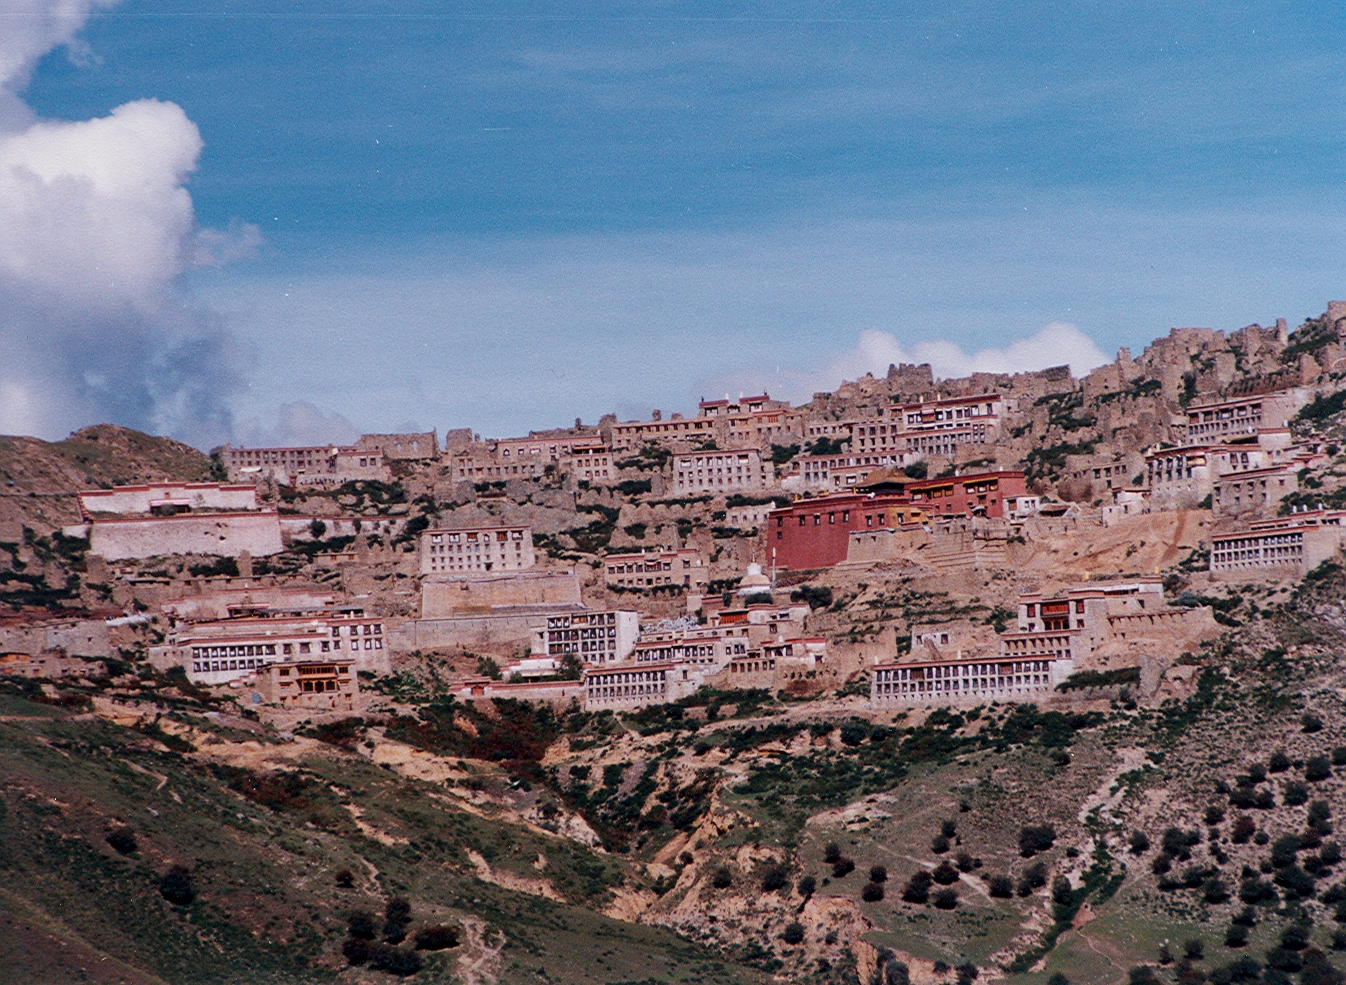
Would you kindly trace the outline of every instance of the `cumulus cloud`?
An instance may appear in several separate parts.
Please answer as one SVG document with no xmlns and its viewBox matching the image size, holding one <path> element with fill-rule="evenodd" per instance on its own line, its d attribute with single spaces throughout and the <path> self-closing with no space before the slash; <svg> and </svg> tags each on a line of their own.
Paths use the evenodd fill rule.
<svg viewBox="0 0 1346 985">
<path fill-rule="evenodd" d="M 865 374 L 884 375 L 891 364 L 908 363 L 929 363 L 935 376 L 941 378 L 961 377 L 974 373 L 1018 373 L 1067 364 L 1074 375 L 1080 376 L 1111 360 L 1089 337 L 1072 324 L 1053 321 L 1029 337 L 1016 340 L 1001 348 L 989 347 L 969 352 L 948 340 L 921 340 L 905 346 L 891 333 L 875 329 L 863 330 L 855 347 L 835 359 L 828 367 L 819 387 L 833 389 L 842 379 L 854 379 Z"/>
<path fill-rule="evenodd" d="M 74 43 L 79 29 L 94 10 L 112 6 L 117 0 L 10 0 L 0 41 L 0 429 L 52 436 L 90 421 L 109 420 L 206 444 L 226 436 L 230 423 L 226 399 L 238 382 L 232 344 L 220 320 L 182 300 L 177 283 L 186 269 L 239 258 L 260 239 L 254 227 L 236 225 L 224 231 L 198 229 L 186 184 L 204 144 L 196 126 L 176 104 L 149 99 L 129 102 L 94 120 L 36 120 L 19 97 L 38 59 L 53 48 Z"/>
<path fill-rule="evenodd" d="M 309 446 L 352 443 L 362 433 L 348 419 L 339 413 L 325 413 L 318 407 L 307 400 L 281 404 L 278 408 L 274 425 L 268 426 L 256 418 L 240 421 L 234 429 L 240 445 L 247 447 Z"/>
</svg>

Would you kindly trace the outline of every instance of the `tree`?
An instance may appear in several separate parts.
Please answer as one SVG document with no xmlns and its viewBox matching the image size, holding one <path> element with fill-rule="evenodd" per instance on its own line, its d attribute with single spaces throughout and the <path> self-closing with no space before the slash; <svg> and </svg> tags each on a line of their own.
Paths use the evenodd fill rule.
<svg viewBox="0 0 1346 985">
<path fill-rule="evenodd" d="M 712 876 L 712 884 L 715 888 L 722 889 L 730 887 L 733 882 L 732 875 L 727 867 L 721 866 L 715 870 Z"/>
<path fill-rule="evenodd" d="M 884 888 L 882 884 L 875 882 L 869 882 L 863 889 L 861 895 L 863 901 L 868 902 L 877 902 L 883 900 L 885 893 Z"/>
<path fill-rule="evenodd" d="M 353 888 L 354 880 L 354 875 L 349 869 L 341 869 L 335 876 L 335 883 L 338 888 Z"/>
<path fill-rule="evenodd" d="M 841 856 L 841 850 L 839 846 L 836 842 L 830 842 L 824 847 L 823 859 L 826 863 L 831 864 L 837 861 Z"/>
<path fill-rule="evenodd" d="M 885 866 L 880 864 L 872 866 L 869 872 L 869 877 L 871 882 L 880 883 L 886 882 L 887 878 L 887 871 Z"/>
<path fill-rule="evenodd" d="M 310 524 L 309 528 L 312 538 L 316 540 L 322 539 L 327 530 L 327 526 L 322 519 L 314 518 Z"/>
<path fill-rule="evenodd" d="M 477 674 L 495 680 L 501 680 L 501 671 L 497 662 L 492 658 L 488 656 L 479 656 L 477 666 Z"/>
<path fill-rule="evenodd" d="M 799 895 L 807 898 L 812 896 L 816 890 L 816 880 L 814 876 L 810 875 L 806 875 L 799 880 L 797 886 L 797 891 Z"/>
<path fill-rule="evenodd" d="M 573 653 L 567 653 L 562 657 L 559 674 L 562 680 L 577 681 L 582 679 L 583 673 L 583 664 L 579 656 Z"/>
<path fill-rule="evenodd" d="M 835 861 L 832 867 L 833 877 L 838 879 L 843 878 L 855 869 L 855 863 L 848 857 L 842 856 Z"/>
<path fill-rule="evenodd" d="M 1013 893 L 1013 881 L 1007 874 L 998 874 L 991 877 L 988 883 L 988 891 L 990 896 L 994 898 L 1002 898 L 1007 899 L 1012 897 Z"/>
<path fill-rule="evenodd" d="M 189 870 L 185 867 L 179 865 L 171 867 L 161 878 L 159 884 L 159 890 L 164 899 L 173 904 L 184 906 L 190 904 L 194 898 L 194 893 Z"/>
<path fill-rule="evenodd" d="M 1150 846 L 1150 841 L 1147 835 L 1143 831 L 1137 830 L 1132 832 L 1129 842 L 1131 853 L 1137 855 L 1143 854 Z"/>
<path fill-rule="evenodd" d="M 911 463 L 904 467 L 903 472 L 909 479 L 920 480 L 925 479 L 928 475 L 928 465 L 924 460 Z"/>
<path fill-rule="evenodd" d="M 1329 778 L 1332 773 L 1328 757 L 1319 755 L 1311 758 L 1305 763 L 1305 779 L 1310 782 L 1320 782 Z"/>
<path fill-rule="evenodd" d="M 785 943 L 792 945 L 796 945 L 802 942 L 805 936 L 805 929 L 799 922 L 791 922 L 785 926 L 780 936 Z"/>
</svg>

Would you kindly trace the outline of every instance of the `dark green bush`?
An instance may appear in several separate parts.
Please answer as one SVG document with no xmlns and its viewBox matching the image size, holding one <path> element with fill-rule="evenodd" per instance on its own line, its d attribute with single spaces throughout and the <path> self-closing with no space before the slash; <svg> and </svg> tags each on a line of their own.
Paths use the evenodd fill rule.
<svg viewBox="0 0 1346 985">
<path fill-rule="evenodd" d="M 173 866 L 161 878 L 159 882 L 159 890 L 163 898 L 172 904 L 185 906 L 191 903 L 195 897 L 189 870 L 182 866 Z"/>
</svg>

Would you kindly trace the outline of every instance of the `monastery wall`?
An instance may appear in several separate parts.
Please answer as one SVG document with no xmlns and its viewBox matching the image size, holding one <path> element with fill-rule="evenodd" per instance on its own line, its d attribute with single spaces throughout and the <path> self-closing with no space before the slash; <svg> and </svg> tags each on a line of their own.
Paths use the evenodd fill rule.
<svg viewBox="0 0 1346 985">
<path fill-rule="evenodd" d="M 422 619 L 435 619 L 463 615 L 482 615 L 500 607 L 547 605 L 581 605 L 580 580 L 573 569 L 545 570 L 513 571 L 493 576 L 461 578 L 426 578 L 422 585 Z"/>
<path fill-rule="evenodd" d="M 255 557 L 281 553 L 283 547 L 277 514 L 273 512 L 186 514 L 170 517 L 134 517 L 100 520 L 90 525 L 90 553 L 100 555 L 110 560 L 133 559 L 169 555 L 194 554 L 236 557 L 245 552 Z"/>
</svg>

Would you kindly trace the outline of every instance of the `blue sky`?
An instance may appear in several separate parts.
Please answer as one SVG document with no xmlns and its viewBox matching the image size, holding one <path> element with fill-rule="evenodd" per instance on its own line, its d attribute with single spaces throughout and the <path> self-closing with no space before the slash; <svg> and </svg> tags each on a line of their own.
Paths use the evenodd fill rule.
<svg viewBox="0 0 1346 985">
<path fill-rule="evenodd" d="M 192 440 L 306 440 L 414 424 L 503 435 L 617 411 L 624 418 L 693 408 L 699 396 L 763 387 L 797 400 L 892 358 L 938 358 L 937 370 L 1071 360 L 1079 368 L 1184 324 L 1231 329 L 1284 315 L 1294 324 L 1343 294 L 1341 212 L 1346 205 L 1343 11 L 1321 3 L 984 3 L 894 4 L 558 3 L 326 3 L 203 3 L 128 0 L 94 13 L 69 46 L 42 55 L 18 96 L 38 120 L 93 120 L 135 99 L 180 105 L 204 144 L 187 185 L 198 228 L 219 231 L 220 256 L 167 274 L 187 340 L 201 332 L 222 372 L 191 385 L 209 393 L 205 415 L 163 413 L 180 396 L 150 384 L 143 399 L 113 407 L 131 423 L 179 432 Z M 1029 352 L 1010 348 L 1054 325 Z"/>
</svg>

